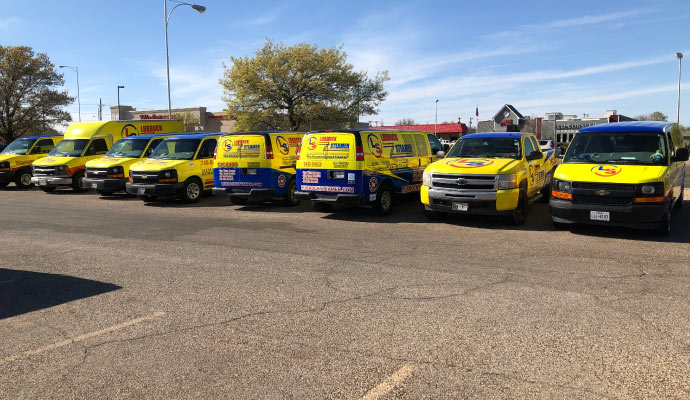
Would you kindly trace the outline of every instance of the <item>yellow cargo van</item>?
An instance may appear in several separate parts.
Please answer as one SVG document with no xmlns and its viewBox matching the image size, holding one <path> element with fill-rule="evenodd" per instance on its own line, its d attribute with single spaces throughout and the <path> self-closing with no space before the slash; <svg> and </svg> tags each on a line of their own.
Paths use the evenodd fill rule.
<svg viewBox="0 0 690 400">
<path fill-rule="evenodd" d="M 6 147 L 0 154 L 0 187 L 4 187 L 13 181 L 17 187 L 23 189 L 33 187 L 31 180 L 32 176 L 32 164 L 37 160 L 46 156 L 55 146 L 59 142 L 63 139 L 63 135 L 46 135 L 42 136 L 36 136 L 22 137 L 15 140 Z"/>
<path fill-rule="evenodd" d="M 180 135 L 177 133 L 171 134 L 141 135 L 127 137 L 116 142 L 104 157 L 86 162 L 86 174 L 83 182 L 85 187 L 97 190 L 98 193 L 104 196 L 112 195 L 114 192 L 125 191 L 125 187 L 129 173 L 129 167 L 136 162 L 140 161 L 149 157 L 155 148 L 166 138 L 175 135 Z"/>
<path fill-rule="evenodd" d="M 76 193 L 85 190 L 83 183 L 86 162 L 103 157 L 114 143 L 124 137 L 146 134 L 181 132 L 183 128 L 182 120 L 158 120 L 154 121 L 106 121 L 73 123 L 67 129 L 61 142 L 51 150 L 48 156 L 34 162 L 32 182 L 48 193 L 59 187 L 71 187 Z"/>
<path fill-rule="evenodd" d="M 394 130 L 328 130 L 306 134 L 302 141 L 297 163 L 297 199 L 311 200 L 315 209 L 321 211 L 330 211 L 332 204 L 341 203 L 372 205 L 379 214 L 389 214 L 393 206 L 394 197 L 403 194 L 419 192 L 422 181 L 422 174 L 426 166 L 443 156 L 442 145 L 434 135 L 426 132 Z"/>
<path fill-rule="evenodd" d="M 291 132 L 243 132 L 222 136 L 219 140 L 214 163 L 214 195 L 228 195 L 233 204 L 244 204 L 248 202 L 258 202 L 267 201 L 277 197 L 282 198 L 285 205 L 295 205 L 299 202 L 295 197 L 296 187 L 295 176 L 296 170 L 297 150 L 305 133 Z"/>
<path fill-rule="evenodd" d="M 184 202 L 193 203 L 199 200 L 204 191 L 212 189 L 214 185 L 213 174 L 213 156 L 220 133 L 205 133 L 174 136 L 163 140 L 156 148 L 148 159 L 134 163 L 130 167 L 129 182 L 126 183 L 126 191 L 144 201 L 155 201 L 161 197 L 181 197 Z"/>
<path fill-rule="evenodd" d="M 565 227 L 576 223 L 653 229 L 662 234 L 668 234 L 671 229 L 671 215 L 673 208 L 682 207 L 685 170 L 685 163 L 688 159 L 688 150 L 683 147 L 683 137 L 677 125 L 666 122 L 635 121 L 604 124 L 583 128 L 576 135 L 568 147 L 561 165 L 555 170 L 549 207 L 555 227 Z"/>
</svg>

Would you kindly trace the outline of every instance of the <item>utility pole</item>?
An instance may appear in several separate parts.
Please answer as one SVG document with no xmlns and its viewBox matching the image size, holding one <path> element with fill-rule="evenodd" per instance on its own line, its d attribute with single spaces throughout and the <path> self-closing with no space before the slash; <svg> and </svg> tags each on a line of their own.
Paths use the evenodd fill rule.
<svg viewBox="0 0 690 400">
<path fill-rule="evenodd" d="M 98 120 L 101 121 L 102 121 L 102 100 L 103 99 L 99 98 L 98 115 Z"/>
<path fill-rule="evenodd" d="M 438 104 L 439 100 L 437 99 L 436 98 L 435 105 L 435 122 L 434 126 L 435 132 L 434 132 L 436 137 L 437 136 L 437 132 L 438 108 Z"/>
<path fill-rule="evenodd" d="M 676 52 L 675 55 L 679 62 L 678 82 L 678 86 L 677 107 L 677 124 L 679 124 L 680 110 L 680 102 L 681 80 L 681 70 L 683 54 L 680 52 Z"/>
</svg>

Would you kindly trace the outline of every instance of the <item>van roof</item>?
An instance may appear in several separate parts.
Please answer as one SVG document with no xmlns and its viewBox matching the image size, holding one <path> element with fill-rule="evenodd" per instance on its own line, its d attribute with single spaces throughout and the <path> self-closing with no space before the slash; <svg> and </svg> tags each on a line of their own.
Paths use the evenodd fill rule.
<svg viewBox="0 0 690 400">
<path fill-rule="evenodd" d="M 503 138 L 519 138 L 525 135 L 527 135 L 530 133 L 516 132 L 480 132 L 482 133 L 477 133 L 465 135 L 459 139 L 472 138 L 487 138 L 491 137 L 496 138 L 494 137 Z"/>
<path fill-rule="evenodd" d="M 430 134 L 434 133 L 418 130 L 414 130 L 392 129 L 327 129 L 329 130 L 311 131 L 307 133 L 351 133 L 374 132 L 416 132 Z"/>
<path fill-rule="evenodd" d="M 222 133 L 204 133 L 188 134 L 189 133 L 185 134 L 175 135 L 167 139 L 200 139 L 211 136 L 218 136 L 224 134 Z"/>
<path fill-rule="evenodd" d="M 22 137 L 17 138 L 14 140 L 21 139 L 37 139 L 49 137 L 60 137 L 64 135 L 60 134 L 47 134 L 45 135 L 38 135 Z"/>
<path fill-rule="evenodd" d="M 580 129 L 579 132 L 625 132 L 623 131 L 632 132 L 663 132 L 665 128 L 674 124 L 666 121 L 625 121 L 627 122 L 622 122 L 594 125 Z"/>
<path fill-rule="evenodd" d="M 237 135 L 239 134 L 243 135 L 248 134 L 255 134 L 259 135 L 272 134 L 280 134 L 278 133 L 287 134 L 304 134 L 304 132 L 288 131 L 236 131 L 238 132 L 234 132 L 222 133 L 223 136 L 233 135 Z"/>
<path fill-rule="evenodd" d="M 165 133 L 161 134 L 153 134 L 139 135 L 129 136 L 125 138 L 123 138 L 124 140 L 129 139 L 151 139 L 160 137 L 173 136 L 178 136 L 183 134 L 181 133 Z"/>
</svg>

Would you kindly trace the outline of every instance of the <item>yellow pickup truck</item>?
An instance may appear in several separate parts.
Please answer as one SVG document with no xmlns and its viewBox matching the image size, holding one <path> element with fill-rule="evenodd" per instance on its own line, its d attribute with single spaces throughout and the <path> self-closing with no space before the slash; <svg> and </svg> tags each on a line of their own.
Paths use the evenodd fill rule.
<svg viewBox="0 0 690 400">
<path fill-rule="evenodd" d="M 32 164 L 36 161 L 46 156 L 55 146 L 59 142 L 63 139 L 63 135 L 48 135 L 44 136 L 38 136 L 22 137 L 15 140 L 8 145 L 0 154 L 0 187 L 6 187 L 9 183 L 14 182 L 18 188 L 24 189 L 34 187 L 31 181 L 32 175 Z"/>
<path fill-rule="evenodd" d="M 424 170 L 421 197 L 425 215 L 430 219 L 438 219 L 445 213 L 496 215 L 505 215 L 513 224 L 522 225 L 527 219 L 530 200 L 541 199 L 548 202 L 553 171 L 557 161 L 552 150 L 542 152 L 535 136 L 531 134 L 516 132 L 491 132 L 471 134 L 461 137 L 449 152 L 444 159 L 432 163 Z"/>
</svg>

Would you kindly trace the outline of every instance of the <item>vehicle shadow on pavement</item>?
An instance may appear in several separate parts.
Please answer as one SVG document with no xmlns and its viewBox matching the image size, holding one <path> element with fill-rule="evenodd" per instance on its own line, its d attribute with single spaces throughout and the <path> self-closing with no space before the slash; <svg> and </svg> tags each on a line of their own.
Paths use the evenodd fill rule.
<svg viewBox="0 0 690 400">
<path fill-rule="evenodd" d="M 29 191 L 35 191 L 40 190 L 36 187 L 26 188 L 23 189 L 18 187 L 13 184 L 10 185 L 5 187 L 0 188 L 0 191 L 7 191 L 9 192 L 14 191 L 18 192 Z"/>
<path fill-rule="evenodd" d="M 122 288 L 113 284 L 79 278 L 71 276 L 0 268 L 0 320 L 30 312 L 39 310 L 76 300 L 101 294 Z"/>
<path fill-rule="evenodd" d="M 195 203 L 186 203 L 180 199 L 172 198 L 165 198 L 152 202 L 144 202 L 135 198 L 138 201 L 144 203 L 144 206 L 162 208 L 199 208 L 222 207 L 232 206 L 229 200 L 214 196 L 209 194 L 210 195 L 205 195 Z"/>
<path fill-rule="evenodd" d="M 277 202 L 252 203 L 241 206 L 235 206 L 230 203 L 228 204 L 231 206 L 237 207 L 236 210 L 246 212 L 261 212 L 276 213 L 295 214 L 299 214 L 312 211 L 312 208 L 309 202 L 301 201 L 297 206 L 287 206 Z"/>
<path fill-rule="evenodd" d="M 116 193 L 111 195 L 105 196 L 99 195 L 99 199 L 103 200 L 114 201 L 141 201 L 136 196 L 124 193 Z"/>
</svg>

